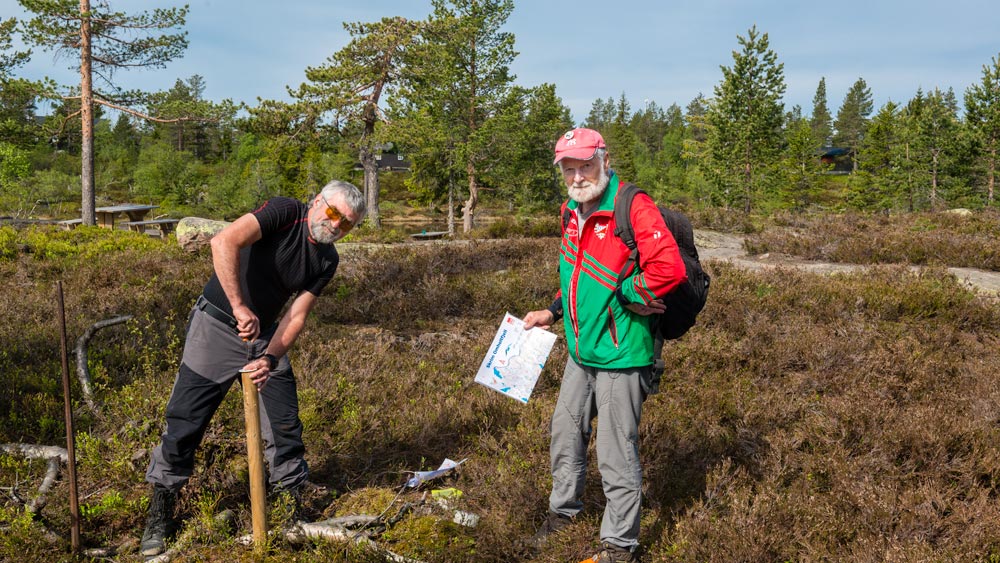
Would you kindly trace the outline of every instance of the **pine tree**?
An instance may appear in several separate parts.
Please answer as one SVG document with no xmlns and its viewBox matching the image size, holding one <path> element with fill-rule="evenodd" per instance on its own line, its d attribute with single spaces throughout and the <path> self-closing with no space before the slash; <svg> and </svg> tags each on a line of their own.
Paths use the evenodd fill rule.
<svg viewBox="0 0 1000 563">
<path fill-rule="evenodd" d="M 554 85 L 544 84 L 537 87 L 528 89 L 520 87 L 512 88 L 501 110 L 490 120 L 486 122 L 483 134 L 505 140 L 495 147 L 496 157 L 488 169 L 484 170 L 483 181 L 492 187 L 497 196 L 507 201 L 509 206 L 557 205 L 563 198 L 562 178 L 557 167 L 552 166 L 552 149 L 559 136 L 572 127 L 569 110 L 556 94 Z"/>
<path fill-rule="evenodd" d="M 762 193 L 774 182 L 774 176 L 767 173 L 777 163 L 780 153 L 784 112 L 781 98 L 785 91 L 783 64 L 777 62 L 777 56 L 769 47 L 768 34 L 759 34 L 754 26 L 745 37 L 737 37 L 743 51 L 733 53 L 733 67 L 722 67 L 723 81 L 715 87 L 715 97 L 706 113 L 709 126 L 707 144 L 709 159 L 706 172 L 721 192 L 726 205 L 730 205 L 741 201 L 744 212 L 749 213 Z"/>
<path fill-rule="evenodd" d="M 650 154 L 654 154 L 662 148 L 663 137 L 667 128 L 667 118 L 665 112 L 655 102 L 650 100 L 645 107 L 635 112 L 629 125 L 630 129 L 635 133 L 638 141 L 643 144 Z"/>
<path fill-rule="evenodd" d="M 930 172 L 930 204 L 933 211 L 941 205 L 939 198 L 943 177 L 947 172 L 948 167 L 953 161 L 956 152 L 955 138 L 958 130 L 957 107 L 954 96 L 935 88 L 927 97 L 923 109 L 917 117 L 917 130 L 919 137 L 919 144 L 924 150 L 929 160 L 927 164 Z"/>
<path fill-rule="evenodd" d="M 121 92 L 109 81 L 116 71 L 133 67 L 163 68 L 168 62 L 181 55 L 187 46 L 186 32 L 169 33 L 165 31 L 179 29 L 185 24 L 188 8 L 157 9 L 132 15 L 112 11 L 108 3 L 101 0 L 92 7 L 90 0 L 17 0 L 22 7 L 36 15 L 24 25 L 25 40 L 46 50 L 78 52 L 80 62 L 70 67 L 80 72 L 81 80 L 78 92 L 67 97 L 80 99 L 81 148 L 82 219 L 85 225 L 95 225 L 94 152 L 94 105 L 98 104 L 152 119 L 129 107 L 141 99 L 140 92 Z M 107 92 L 94 86 L 94 74 L 110 88 Z"/>
<path fill-rule="evenodd" d="M 890 101 L 881 108 L 871 121 L 860 146 L 860 160 L 865 163 L 864 169 L 858 173 L 857 181 L 852 183 L 848 195 L 848 202 L 852 207 L 865 210 L 888 210 L 900 205 L 905 189 L 904 175 L 906 170 L 905 153 L 905 142 L 902 130 L 903 125 L 899 106 Z"/>
<path fill-rule="evenodd" d="M 1000 142 L 1000 55 L 992 58 L 991 65 L 983 65 L 981 82 L 968 87 L 965 94 L 965 122 L 979 148 L 979 163 L 985 175 L 985 186 L 988 206 L 994 204 Z"/>
<path fill-rule="evenodd" d="M 859 78 L 852 86 L 845 96 L 844 102 L 838 112 L 834 126 L 836 131 L 833 137 L 834 145 L 851 149 L 853 169 L 856 173 L 859 167 L 858 158 L 858 150 L 868 125 L 868 118 L 874 109 L 871 92 L 863 78 Z"/>
<path fill-rule="evenodd" d="M 0 142 L 10 143 L 22 148 L 26 148 L 34 144 L 39 139 L 39 129 L 34 119 L 36 94 L 43 88 L 41 84 L 17 78 L 12 74 L 16 69 L 26 63 L 30 59 L 31 51 L 13 51 L 13 34 L 18 22 L 15 18 L 0 21 Z"/>
<path fill-rule="evenodd" d="M 305 74 L 310 83 L 301 85 L 295 96 L 310 106 L 310 112 L 316 115 L 331 113 L 335 116 L 333 126 L 338 132 L 351 123 L 358 125 L 359 137 L 354 143 L 364 172 L 364 191 L 367 200 L 368 222 L 376 229 L 381 228 L 379 201 L 380 188 L 376 160 L 385 141 L 377 136 L 377 127 L 385 118 L 381 105 L 383 96 L 396 87 L 404 71 L 404 55 L 412 47 L 420 31 L 420 25 L 400 17 L 388 17 L 373 23 L 345 23 L 344 27 L 352 37 L 350 43 L 327 59 L 325 64 L 307 69 Z"/>
<path fill-rule="evenodd" d="M 406 144 L 417 168 L 415 178 L 453 186 L 456 179 L 464 175 L 468 188 L 468 197 L 463 208 L 463 228 L 466 233 L 473 228 L 483 174 L 493 165 L 498 148 L 505 141 L 496 137 L 499 129 L 490 127 L 490 135 L 484 134 L 487 122 L 499 114 L 508 101 L 514 78 L 509 67 L 515 56 L 513 35 L 500 30 L 513 10 L 513 0 L 431 0 L 435 10 L 427 23 L 422 40 L 407 59 L 413 75 L 403 87 L 393 112 L 397 115 L 392 133 Z"/>
<path fill-rule="evenodd" d="M 692 141 L 700 143 L 707 141 L 707 134 L 706 115 L 708 111 L 708 103 L 703 94 L 699 93 L 686 107 L 685 112 L 685 121 L 690 130 L 690 137 Z"/>
<path fill-rule="evenodd" d="M 781 170 L 786 178 L 782 185 L 781 195 L 784 202 L 796 209 L 802 210 L 817 202 L 820 190 L 820 175 L 825 167 L 817 156 L 822 141 L 816 137 L 811 123 L 799 115 L 789 120 L 785 135 L 786 144 L 783 153 Z"/>
</svg>

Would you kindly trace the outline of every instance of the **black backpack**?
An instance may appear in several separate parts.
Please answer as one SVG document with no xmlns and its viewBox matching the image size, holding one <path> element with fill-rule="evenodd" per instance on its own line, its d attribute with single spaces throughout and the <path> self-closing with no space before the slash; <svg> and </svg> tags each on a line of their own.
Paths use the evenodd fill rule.
<svg viewBox="0 0 1000 563">
<path fill-rule="evenodd" d="M 663 298 L 669 314 L 661 315 L 655 322 L 656 331 L 653 333 L 665 340 L 679 339 L 695 324 L 697 316 L 705 306 L 710 285 L 710 277 L 701 266 L 697 249 L 695 245 L 692 225 L 685 215 L 677 211 L 657 206 L 665 223 L 677 243 L 687 274 L 687 281 L 677 287 Z M 633 184 L 623 183 L 619 189 L 614 210 L 616 226 L 615 233 L 632 252 L 629 258 L 618 277 L 618 285 L 638 264 L 638 252 L 634 238 L 634 232 L 630 220 L 631 205 L 636 195 L 645 192 Z"/>
<path fill-rule="evenodd" d="M 694 241 L 693 227 L 687 217 L 682 213 L 658 206 L 665 223 L 678 245 L 688 278 L 686 282 L 678 286 L 663 298 L 668 314 L 654 316 L 650 323 L 654 338 L 654 376 L 657 381 L 664 368 L 664 364 L 661 357 L 664 341 L 680 338 L 695 324 L 697 316 L 705 306 L 710 285 L 710 277 L 702 268 Z M 622 182 L 615 202 L 614 215 L 616 226 L 614 233 L 632 252 L 618 276 L 618 286 L 638 265 L 638 251 L 630 218 L 631 205 L 636 195 L 645 192 L 634 184 Z M 568 224 L 570 211 L 566 209 L 563 215 L 563 228 Z"/>
</svg>

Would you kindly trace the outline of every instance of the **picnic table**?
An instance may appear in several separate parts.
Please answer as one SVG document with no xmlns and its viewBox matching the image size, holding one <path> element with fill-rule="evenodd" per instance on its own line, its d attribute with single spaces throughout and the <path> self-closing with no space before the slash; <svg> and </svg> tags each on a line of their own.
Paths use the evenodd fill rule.
<svg viewBox="0 0 1000 563">
<path fill-rule="evenodd" d="M 95 208 L 96 219 L 98 225 L 107 228 L 115 228 L 115 219 L 118 214 L 123 214 L 127 217 L 129 222 L 142 222 L 150 211 L 159 207 L 155 205 L 129 204 L 127 203 L 111 206 L 99 207 Z"/>
<path fill-rule="evenodd" d="M 165 238 L 174 231 L 179 219 L 165 218 L 158 219 L 135 221 L 126 222 L 125 224 L 130 230 L 141 233 L 145 233 L 148 227 L 156 229 L 159 233 L 160 238 Z"/>
<path fill-rule="evenodd" d="M 96 222 L 98 226 L 115 229 L 115 219 L 118 214 L 124 214 L 127 218 L 129 222 L 142 222 L 150 211 L 159 207 L 155 205 L 131 204 L 128 203 L 111 206 L 95 207 Z M 75 218 L 57 222 L 66 230 L 71 230 L 82 224 L 82 218 Z"/>
</svg>

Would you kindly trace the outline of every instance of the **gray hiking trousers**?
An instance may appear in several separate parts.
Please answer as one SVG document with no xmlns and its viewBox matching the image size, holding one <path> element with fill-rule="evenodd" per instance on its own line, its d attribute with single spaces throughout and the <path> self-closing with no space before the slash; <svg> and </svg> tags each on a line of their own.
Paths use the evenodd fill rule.
<svg viewBox="0 0 1000 563">
<path fill-rule="evenodd" d="M 252 343 L 244 342 L 232 328 L 208 314 L 196 304 L 191 313 L 182 360 L 166 410 L 166 428 L 161 437 L 161 443 L 153 450 L 145 481 L 176 491 L 184 485 L 193 473 L 196 449 L 200 444 L 211 419 L 234 382 L 239 380 L 238 370 L 251 360 L 264 354 L 273 331 L 273 326 Z M 290 362 L 286 356 L 281 358 L 260 394 L 261 433 L 271 486 L 282 489 L 294 488 L 306 480 L 308 472 L 302 439 L 302 425 L 299 418 L 296 384 Z"/>
<path fill-rule="evenodd" d="M 605 370 L 579 365 L 571 357 L 567 362 L 551 424 L 550 454 L 553 483 L 549 507 L 552 512 L 572 518 L 582 510 L 587 461 L 587 452 L 594 416 L 598 417 L 596 450 L 606 503 L 599 539 L 628 549 L 638 544 L 640 521 L 642 471 L 638 452 L 638 428 L 644 395 L 642 378 L 649 378 L 649 367 L 620 370 Z"/>
</svg>

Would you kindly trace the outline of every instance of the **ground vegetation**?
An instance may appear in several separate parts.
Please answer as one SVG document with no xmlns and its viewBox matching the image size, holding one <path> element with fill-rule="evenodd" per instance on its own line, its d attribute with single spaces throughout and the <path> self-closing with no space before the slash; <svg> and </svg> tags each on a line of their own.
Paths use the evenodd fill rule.
<svg viewBox="0 0 1000 563">
<path fill-rule="evenodd" d="M 1000 556 L 997 427 L 1000 311 L 993 297 L 967 287 L 941 267 L 968 263 L 963 251 L 979 244 L 971 240 L 941 251 L 933 265 L 913 273 L 906 257 L 854 273 L 822 276 L 785 268 L 750 271 L 716 259 L 705 261 L 713 279 L 711 299 L 694 330 L 666 348 L 667 371 L 659 392 L 645 402 L 640 448 L 645 464 L 645 499 L 641 539 L 649 561 L 986 561 Z M 518 315 L 549 301 L 556 286 L 557 238 L 520 236 L 498 240 L 470 239 L 442 244 L 343 243 L 340 275 L 319 303 L 294 354 L 313 485 L 306 495 L 305 512 L 310 521 L 363 513 L 403 515 L 375 540 L 381 548 L 426 561 L 580 561 L 594 551 L 603 498 L 595 466 L 591 467 L 584 514 L 537 555 L 521 549 L 546 512 L 548 423 L 556 398 L 565 351 L 558 343 L 528 405 L 521 405 L 471 381 L 505 309 Z M 102 318 L 131 313 L 132 321 L 100 331 L 90 342 L 90 367 L 99 414 L 92 414 L 75 395 L 84 547 L 115 547 L 120 561 L 133 561 L 149 492 L 142 479 L 179 357 L 187 311 L 209 273 L 208 255 L 182 253 L 172 242 L 88 227 L 69 233 L 36 227 L 20 230 L 0 228 L 0 270 L 19 299 L 4 301 L 0 345 L 7 370 L 0 396 L 0 443 L 64 444 L 53 283 L 64 280 L 71 339 Z M 236 392 L 224 403 L 203 444 L 196 473 L 179 502 L 189 543 L 184 557 L 208 561 L 252 560 L 252 551 L 235 540 L 250 528 L 241 403 Z M 24 507 L 47 471 L 44 461 L 0 453 L 0 560 L 68 561 L 66 482 L 61 478 L 36 516 Z M 819 237 L 888 240 L 903 230 L 890 219 L 825 216 L 811 222 L 759 221 L 747 245 L 764 245 L 769 233 L 845 223 Z M 290 544 L 275 538 L 264 561 L 383 561 L 381 552 L 340 542 Z M 424 491 L 398 493 L 408 471 L 433 469 L 446 457 L 468 460 L 457 472 L 428 488 L 454 487 L 465 493 L 447 508 L 422 499 Z M 920 220 L 959 241 L 970 232 L 986 232 L 994 217 L 929 214 Z M 455 509 L 480 516 L 474 529 L 451 522 Z M 214 516 L 228 508 L 236 516 L 226 525 Z M 492 236 L 524 231 L 497 226 Z M 280 526 L 286 516 L 274 510 L 271 524 Z"/>
</svg>

